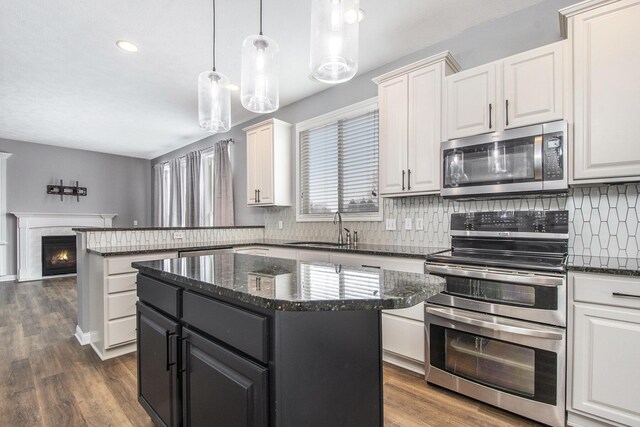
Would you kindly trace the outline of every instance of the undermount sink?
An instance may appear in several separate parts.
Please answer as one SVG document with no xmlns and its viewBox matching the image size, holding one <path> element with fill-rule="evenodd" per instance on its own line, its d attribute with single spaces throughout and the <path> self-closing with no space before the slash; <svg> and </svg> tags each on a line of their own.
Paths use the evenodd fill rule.
<svg viewBox="0 0 640 427">
<path fill-rule="evenodd" d="M 347 246 L 349 245 L 331 242 L 293 242 L 288 244 L 293 245 L 299 246 L 320 247 L 336 247 Z"/>
</svg>

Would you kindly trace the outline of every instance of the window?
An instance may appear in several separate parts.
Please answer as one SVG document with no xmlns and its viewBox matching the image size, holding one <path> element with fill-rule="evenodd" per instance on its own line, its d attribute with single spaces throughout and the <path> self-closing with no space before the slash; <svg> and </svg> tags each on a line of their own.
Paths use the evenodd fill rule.
<svg viewBox="0 0 640 427">
<path fill-rule="evenodd" d="M 202 214 L 203 212 L 202 224 L 206 226 L 212 226 L 214 223 L 214 211 L 213 188 L 214 173 L 213 169 L 214 165 L 214 151 L 212 150 L 202 154 L 202 164 L 201 166 L 202 170 L 201 174 L 202 178 L 201 184 L 203 195 L 201 200 L 202 204 Z"/>
<path fill-rule="evenodd" d="M 382 220 L 382 213 L 378 191 L 378 116 L 377 102 L 376 98 L 297 124 L 298 144 L 297 221 L 323 221 L 332 220 L 335 212 L 340 210 L 345 220 Z"/>
</svg>

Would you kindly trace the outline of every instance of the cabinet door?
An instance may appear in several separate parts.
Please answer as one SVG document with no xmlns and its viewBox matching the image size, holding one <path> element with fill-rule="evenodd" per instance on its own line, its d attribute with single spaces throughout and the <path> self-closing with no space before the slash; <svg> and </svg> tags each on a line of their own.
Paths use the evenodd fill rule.
<svg viewBox="0 0 640 427">
<path fill-rule="evenodd" d="M 573 380 L 572 399 L 572 408 L 626 425 L 640 425 L 640 370 L 637 365 L 640 360 L 640 310 L 587 304 L 574 304 Z"/>
<path fill-rule="evenodd" d="M 382 318 L 382 327 L 383 349 L 398 355 L 404 357 L 420 362 L 424 362 L 424 335 L 425 335 L 423 322 L 383 313 Z"/>
<path fill-rule="evenodd" d="M 259 137 L 257 129 L 247 132 L 247 141 L 246 145 L 247 153 L 247 204 L 256 204 L 257 202 L 258 176 L 257 178 L 259 159 Z"/>
<path fill-rule="evenodd" d="M 546 46 L 507 58 L 503 62 L 503 88 L 504 98 L 502 108 L 504 108 L 504 128 L 512 128 L 563 119 L 563 51 L 564 41 Z"/>
<path fill-rule="evenodd" d="M 600 182 L 628 180 L 640 177 L 640 150 L 637 142 L 640 131 L 640 102 L 638 77 L 640 70 L 640 0 L 624 0 L 593 9 L 573 18 L 574 104 L 574 141 L 573 146 L 574 164 L 573 179 L 578 180 L 593 180 Z"/>
<path fill-rule="evenodd" d="M 434 192 L 440 190 L 440 163 L 441 119 L 442 65 L 439 64 L 413 72 L 408 75 L 408 148 L 407 171 L 407 190 L 411 192 Z"/>
<path fill-rule="evenodd" d="M 180 420 L 178 401 L 178 376 L 176 371 L 177 347 L 177 340 L 179 332 L 178 324 L 145 305 L 138 303 L 137 308 L 137 355 L 138 377 L 138 400 L 153 419 L 156 425 L 173 426 L 179 426 Z"/>
<path fill-rule="evenodd" d="M 380 83 L 378 87 L 379 101 L 379 143 L 380 193 L 383 195 L 387 194 L 400 193 L 406 190 L 407 133 L 408 115 L 408 76 L 405 75 Z"/>
<path fill-rule="evenodd" d="M 263 426 L 269 425 L 268 406 L 268 370 L 240 356 L 185 328 L 183 332 L 182 358 L 183 380 L 182 384 L 183 426 Z"/>
<path fill-rule="evenodd" d="M 489 64 L 454 74 L 446 78 L 447 84 L 447 108 L 448 138 L 453 139 L 491 132 L 497 130 L 496 113 L 496 64 Z"/>
<path fill-rule="evenodd" d="M 270 204 L 274 203 L 273 193 L 274 189 L 274 182 L 273 133 L 273 125 L 270 124 L 258 129 L 258 141 L 259 146 L 257 162 L 257 170 L 260 172 L 257 174 L 258 202 L 260 204 Z"/>
</svg>

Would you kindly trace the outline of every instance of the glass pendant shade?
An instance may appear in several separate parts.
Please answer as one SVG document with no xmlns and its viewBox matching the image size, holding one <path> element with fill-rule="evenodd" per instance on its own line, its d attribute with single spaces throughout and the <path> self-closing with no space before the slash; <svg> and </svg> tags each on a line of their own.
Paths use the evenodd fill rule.
<svg viewBox="0 0 640 427">
<path fill-rule="evenodd" d="M 198 80 L 198 91 L 199 123 L 200 127 L 212 133 L 220 133 L 227 132 L 230 128 L 230 99 L 229 80 L 224 74 L 210 70 L 200 73 Z"/>
<path fill-rule="evenodd" d="M 326 83 L 340 83 L 349 80 L 356 74 L 358 66 L 359 34 L 359 0 L 312 0 L 310 60 L 311 76 L 315 80 Z"/>
<path fill-rule="evenodd" d="M 242 46 L 241 85 L 241 102 L 244 108 L 255 113 L 268 113 L 279 109 L 279 83 L 278 79 L 279 69 L 279 48 L 277 43 L 272 39 L 263 35 L 252 35 L 245 39 Z"/>
</svg>

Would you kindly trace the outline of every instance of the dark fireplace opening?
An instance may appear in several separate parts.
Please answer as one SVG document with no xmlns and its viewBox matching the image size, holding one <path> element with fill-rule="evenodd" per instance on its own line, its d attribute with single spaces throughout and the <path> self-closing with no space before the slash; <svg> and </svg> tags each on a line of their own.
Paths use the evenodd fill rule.
<svg viewBox="0 0 640 427">
<path fill-rule="evenodd" d="M 62 236 L 42 236 L 42 276 L 49 276 L 76 273 L 76 235 L 66 235 Z"/>
</svg>

